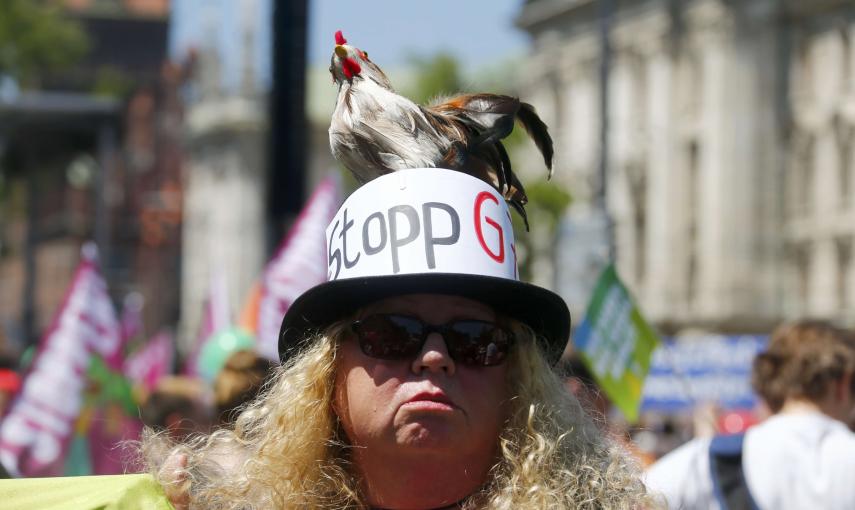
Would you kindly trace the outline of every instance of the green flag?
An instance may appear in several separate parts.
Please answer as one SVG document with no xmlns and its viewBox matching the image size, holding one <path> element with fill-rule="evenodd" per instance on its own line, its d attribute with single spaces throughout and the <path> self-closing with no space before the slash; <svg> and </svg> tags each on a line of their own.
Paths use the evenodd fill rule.
<svg viewBox="0 0 855 510">
<path fill-rule="evenodd" d="M 574 337 L 574 343 L 581 358 L 609 398 L 631 423 L 636 421 L 641 400 L 643 384 L 649 370 L 651 354 L 660 341 L 657 335 L 645 321 L 626 288 L 620 280 L 613 266 L 609 265 L 603 271 L 598 280 L 584 320 L 577 328 Z"/>
<path fill-rule="evenodd" d="M 98 407 L 102 407 L 109 402 L 115 402 L 121 405 L 127 415 L 136 417 L 137 411 L 137 405 L 133 397 L 132 384 L 121 372 L 112 370 L 99 355 L 92 355 L 88 371 L 89 395 L 94 400 L 93 404 Z"/>
</svg>

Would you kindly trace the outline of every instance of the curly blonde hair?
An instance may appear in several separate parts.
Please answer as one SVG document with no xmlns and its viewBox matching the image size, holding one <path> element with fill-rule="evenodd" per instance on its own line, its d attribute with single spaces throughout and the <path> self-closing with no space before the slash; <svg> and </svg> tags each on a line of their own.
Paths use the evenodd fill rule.
<svg viewBox="0 0 855 510">
<path fill-rule="evenodd" d="M 818 402 L 827 394 L 830 382 L 841 378 L 846 374 L 855 372 L 855 336 L 852 332 L 838 328 L 827 322 L 815 320 L 803 320 L 779 326 L 772 334 L 766 351 L 756 356 L 753 364 L 752 385 L 773 412 L 778 412 L 788 398 L 798 398 Z"/>
<path fill-rule="evenodd" d="M 243 509 L 294 508 L 369 508 L 349 463 L 348 444 L 333 410 L 333 383 L 335 378 L 337 345 L 345 330 L 344 323 L 337 323 L 308 343 L 302 353 L 280 367 L 260 397 L 243 409 L 232 430 L 221 430 L 180 445 L 171 444 L 165 436 L 147 432 L 140 447 L 152 473 L 164 484 L 171 483 L 160 468 L 166 457 L 179 451 L 187 455 L 191 508 Z M 537 345 L 533 331 L 517 323 L 518 340 L 509 359 L 508 382 L 511 392 L 510 413 L 498 442 L 499 456 L 482 488 L 462 503 L 463 508 L 515 509 L 520 508 L 611 508 L 618 509 L 641 508 L 651 504 L 634 461 L 599 429 L 570 394 L 565 391 Z"/>
</svg>

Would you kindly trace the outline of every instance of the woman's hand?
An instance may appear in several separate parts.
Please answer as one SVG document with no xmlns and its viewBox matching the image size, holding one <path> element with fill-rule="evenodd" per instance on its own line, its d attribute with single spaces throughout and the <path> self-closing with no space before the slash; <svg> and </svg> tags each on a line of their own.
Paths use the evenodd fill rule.
<svg viewBox="0 0 855 510">
<path fill-rule="evenodd" d="M 159 478 L 163 485 L 166 496 L 169 501 L 173 506 L 175 510 L 189 510 L 190 496 L 190 481 L 188 477 L 187 466 L 188 459 L 185 453 L 174 451 L 169 456 L 163 464 L 159 473 Z"/>
</svg>

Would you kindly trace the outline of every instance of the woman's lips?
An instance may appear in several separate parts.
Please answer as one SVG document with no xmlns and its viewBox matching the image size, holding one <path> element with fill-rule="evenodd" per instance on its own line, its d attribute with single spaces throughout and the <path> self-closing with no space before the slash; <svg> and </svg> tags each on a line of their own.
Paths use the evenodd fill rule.
<svg viewBox="0 0 855 510">
<path fill-rule="evenodd" d="M 453 411 L 456 407 L 448 397 L 441 393 L 419 393 L 408 399 L 401 407 L 413 410 L 435 411 L 442 412 Z"/>
</svg>

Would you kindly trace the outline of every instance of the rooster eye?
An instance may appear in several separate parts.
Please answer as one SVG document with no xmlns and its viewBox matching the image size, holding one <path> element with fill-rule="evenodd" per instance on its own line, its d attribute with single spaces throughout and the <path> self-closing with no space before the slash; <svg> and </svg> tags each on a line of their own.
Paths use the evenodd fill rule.
<svg viewBox="0 0 855 510">
<path fill-rule="evenodd" d="M 368 60 L 368 55 L 366 51 L 363 51 L 362 54 L 362 56 L 364 60 Z"/>
</svg>

